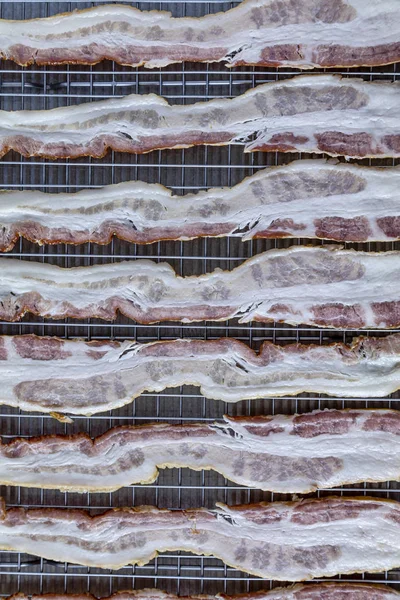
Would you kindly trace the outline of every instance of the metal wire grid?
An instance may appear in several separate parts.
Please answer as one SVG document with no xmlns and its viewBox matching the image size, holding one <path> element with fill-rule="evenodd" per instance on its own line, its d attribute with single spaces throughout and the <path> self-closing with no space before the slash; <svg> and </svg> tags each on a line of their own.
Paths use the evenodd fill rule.
<svg viewBox="0 0 400 600">
<path fill-rule="evenodd" d="M 223 96 L 235 96 L 258 84 L 298 74 L 292 70 L 238 68 L 229 71 L 218 65 L 174 65 L 162 70 L 129 69 L 106 62 L 91 68 L 82 66 L 21 69 L 12 63 L 3 62 L 0 72 L 0 106 L 5 110 L 42 109 L 131 93 L 159 93 L 176 104 Z M 212 186 L 233 185 L 260 168 L 289 162 L 301 155 L 265 154 L 244 155 L 240 144 L 227 148 L 202 148 L 157 152 L 138 157 L 112 153 L 99 160 L 83 158 L 73 161 L 53 161 L 23 158 L 10 152 L 0 163 L 0 186 L 4 188 L 39 189 L 51 192 L 70 191 L 133 179 L 162 182 L 179 194 Z M 88 591 L 101 596 L 121 589 L 157 587 L 182 594 L 224 592 L 235 593 L 275 586 L 274 582 L 260 580 L 226 567 L 218 560 L 179 553 L 162 555 L 144 567 L 127 567 L 116 572 L 59 564 L 18 553 L 2 552 L 0 556 L 0 596 L 20 591 L 27 593 Z M 121 409 L 88 418 L 76 417 L 72 425 L 60 424 L 48 416 L 25 413 L 5 406 L 0 409 L 1 431 L 4 442 L 14 437 L 82 431 L 98 436 L 113 425 L 156 421 L 181 422 L 215 420 L 225 414 L 293 413 L 328 407 L 400 407 L 399 393 L 387 399 L 353 400 L 306 395 L 295 398 L 248 401 L 232 405 L 205 400 L 196 388 L 186 386 L 156 395 L 144 394 L 134 403 Z M 86 507 L 95 512 L 116 506 L 150 504 L 172 508 L 214 505 L 217 500 L 232 503 L 288 498 L 236 486 L 213 472 L 196 473 L 185 469 L 162 470 L 156 485 L 130 486 L 112 494 L 76 494 L 15 488 L 2 489 L 8 505 Z M 221 324 L 206 323 L 186 325 L 171 323 L 148 327 L 133 324 L 121 316 L 111 325 L 97 320 L 48 322 L 27 316 L 21 324 L 0 323 L 0 334 L 38 333 L 67 337 L 137 339 L 141 341 L 187 337 L 210 339 L 226 336 L 238 338 L 257 349 L 265 338 L 280 343 L 298 341 L 322 344 L 338 340 L 348 342 L 360 332 L 341 332 L 283 325 L 239 324 L 234 320 Z M 166 242 L 143 246 L 135 246 L 116 240 L 104 247 L 88 244 L 76 247 L 61 245 L 40 248 L 21 239 L 12 254 L 26 260 L 40 260 L 66 267 L 146 257 L 159 261 L 167 259 L 181 275 L 200 274 L 217 267 L 232 269 L 245 258 L 271 247 L 285 247 L 302 241 L 263 241 L 245 242 L 229 238 L 218 240 L 207 239 L 188 242 Z M 49 15 L 94 5 L 88 2 L 9 2 L 0 0 L 0 17 L 5 18 L 30 18 Z M 152 2 L 144 0 L 135 5 L 144 9 L 157 8 L 170 9 L 175 16 L 196 15 L 229 9 L 235 2 Z M 341 494 L 366 494 L 400 499 L 399 484 L 349 486 L 334 491 Z M 346 75 L 374 79 L 397 79 L 400 70 L 390 65 L 381 69 L 347 70 Z M 351 580 L 389 581 L 400 588 L 400 571 L 383 574 L 356 576 Z M 370 250 L 400 249 L 398 244 L 367 244 Z M 393 165 L 394 160 L 368 161 L 364 164 Z M 365 250 L 365 244 L 351 246 Z"/>
</svg>

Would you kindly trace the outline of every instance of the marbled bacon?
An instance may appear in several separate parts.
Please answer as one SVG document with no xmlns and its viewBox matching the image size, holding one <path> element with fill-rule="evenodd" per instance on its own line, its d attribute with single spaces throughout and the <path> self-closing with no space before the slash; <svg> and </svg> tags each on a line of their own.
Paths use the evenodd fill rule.
<svg viewBox="0 0 400 600">
<path fill-rule="evenodd" d="M 31 439 L 17 439 L 0 446 L 0 484 L 76 491 L 95 491 L 110 492 L 129 484 L 152 483 L 157 477 L 159 468 L 185 467 L 197 470 L 213 469 L 232 481 L 245 486 L 280 493 L 308 493 L 315 490 L 366 481 L 381 482 L 400 479 L 400 412 L 384 410 L 331 410 L 291 416 L 225 417 L 224 421 L 211 424 L 191 424 L 181 425 L 155 424 L 136 427 L 115 427 L 94 440 L 85 434 L 70 436 L 47 436 Z"/>
<path fill-rule="evenodd" d="M 245 151 L 297 151 L 323 153 L 356 157 L 400 157 L 400 83 L 370 82 L 332 75 L 306 76 L 264 84 L 232 99 L 216 99 L 191 105 L 169 105 L 163 98 L 153 95 L 136 95 L 41 111 L 0 111 L 0 157 L 12 149 L 26 156 L 42 156 L 52 158 L 78 157 L 85 155 L 103 157 L 109 148 L 122 152 L 145 153 L 155 149 L 188 147 L 201 144 L 224 145 L 246 141 Z"/>
<path fill-rule="evenodd" d="M 71 194 L 47 194 L 37 191 L 5 191 L 0 194 L 0 251 L 10 250 L 20 236 L 40 244 L 70 243 L 77 244 L 88 242 L 108 244 L 114 235 L 121 239 L 137 243 L 149 243 L 165 239 L 188 239 L 203 236 L 234 236 L 242 239 L 287 237 L 320 238 L 341 241 L 386 241 L 400 238 L 400 168 L 363 168 L 350 164 L 334 164 L 321 160 L 295 161 L 288 166 L 262 170 L 232 188 L 217 188 L 179 198 L 161 185 L 134 181 Z"/>
<path fill-rule="evenodd" d="M 22 552 L 57 561 L 116 570 L 127 564 L 146 564 L 159 553 L 181 550 L 199 555 L 211 555 L 240 570 L 268 579 L 294 581 L 359 572 L 379 572 L 400 567 L 400 504 L 394 501 L 366 498 L 331 497 L 320 500 L 306 500 L 286 503 L 278 502 L 236 506 L 217 505 L 217 509 L 163 510 L 152 507 L 116 509 L 94 517 L 81 510 L 45 508 L 26 509 L 20 508 L 3 509 L 0 518 L 0 549 Z"/>
<path fill-rule="evenodd" d="M 275 588 L 274 590 L 253 592 L 232 596 L 226 594 L 186 596 L 182 597 L 156 589 L 149 589 L 135 590 L 115 593 L 108 597 L 100 600 L 225 600 L 399 600 L 400 594 L 389 586 L 373 584 L 332 582 L 324 582 L 311 584 L 298 584 L 284 588 Z M 26 595 L 22 593 L 12 595 L 8 600 L 98 600 L 93 595 L 85 593 L 81 595 L 61 594 Z"/>
<path fill-rule="evenodd" d="M 306 324 L 339 328 L 392 328 L 400 326 L 400 253 L 395 251 L 382 253 L 360 252 L 329 247 L 294 246 L 287 249 L 271 250 L 250 258 L 231 271 L 215 270 L 207 275 L 179 277 L 168 263 L 157 263 L 143 259 L 83 267 L 63 268 L 47 263 L 30 262 L 4 257 L 0 261 L 0 320 L 17 321 L 26 313 L 38 314 L 46 318 L 55 319 L 68 317 L 80 319 L 95 317 L 108 320 L 114 319 L 118 311 L 130 318 L 142 323 L 151 323 L 170 320 L 186 322 L 207 320 L 216 321 L 239 318 L 240 322 L 261 321 L 280 321 L 292 324 Z"/>
<path fill-rule="evenodd" d="M 400 60 L 400 21 L 397 0 L 271 0 L 246 0 L 227 12 L 195 18 L 173 18 L 169 12 L 143 12 L 128 6 L 100 6 L 90 9 L 43 19 L 23 21 L 0 21 L 0 56 L 13 60 L 21 65 L 35 64 L 94 64 L 106 58 L 114 60 L 121 64 L 134 66 L 159 67 L 184 61 L 211 62 L 224 61 L 228 66 L 253 65 L 287 66 L 309 69 L 315 67 L 383 65 Z"/>
<path fill-rule="evenodd" d="M 0 402 L 23 410 L 87 415 L 121 407 L 145 391 L 158 393 L 167 388 L 190 384 L 198 386 L 205 397 L 230 402 L 248 399 L 298 394 L 303 392 L 322 393 L 343 397 L 384 397 L 400 388 L 400 334 L 393 334 L 382 338 L 357 338 L 350 347 L 341 343 L 324 346 L 295 344 L 280 346 L 265 341 L 258 355 L 246 345 L 234 339 L 222 339 L 213 341 L 181 340 L 142 344 L 135 342 L 63 340 L 57 338 L 28 335 L 0 337 Z"/>
</svg>

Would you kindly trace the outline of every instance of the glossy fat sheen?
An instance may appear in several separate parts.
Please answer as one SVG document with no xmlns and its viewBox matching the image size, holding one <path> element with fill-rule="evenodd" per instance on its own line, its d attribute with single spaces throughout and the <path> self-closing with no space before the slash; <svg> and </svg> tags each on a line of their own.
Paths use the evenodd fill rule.
<svg viewBox="0 0 400 600">
<path fill-rule="evenodd" d="M 227 12 L 196 18 L 172 18 L 169 12 L 143 12 L 127 6 L 100 6 L 87 10 L 31 21 L 0 21 L 0 55 L 24 65 L 34 62 L 41 64 L 75 63 L 94 64 L 106 57 L 123 64 L 135 66 L 158 67 L 187 60 L 203 62 L 224 62 L 229 66 L 248 64 L 295 67 L 309 69 L 314 67 L 376 65 L 382 65 L 400 60 L 400 22 L 397 0 L 291 0 L 247 0 Z"/>
<path fill-rule="evenodd" d="M 388 586 L 371 584 L 328 582 L 310 584 L 298 584 L 284 588 L 276 588 L 270 591 L 261 591 L 233 596 L 224 594 L 192 596 L 178 596 L 156 589 L 135 590 L 123 592 L 119 592 L 100 600 L 224 600 L 343 600 L 343 597 L 347 600 L 399 600 L 399 593 Z M 10 597 L 9 600 L 98 600 L 94 596 L 87 594 L 78 595 L 66 594 L 49 594 L 28 596 L 21 593 Z"/>
<path fill-rule="evenodd" d="M 116 509 L 92 518 L 84 511 L 69 509 L 8 509 L 0 520 L 0 548 L 32 554 L 53 560 L 103 568 L 118 569 L 127 564 L 146 564 L 159 552 L 184 550 L 199 555 L 211 555 L 240 570 L 269 579 L 293 581 L 358 572 L 381 572 L 400 566 L 400 504 L 393 501 L 365 498 L 332 497 L 321 500 L 307 500 L 295 502 L 246 505 L 231 507 L 218 503 L 215 511 L 201 509 L 168 511 L 151 507 Z"/>
<path fill-rule="evenodd" d="M 109 148 L 122 152 L 145 153 L 155 149 L 187 147 L 206 144 L 217 145 L 246 142 L 245 151 L 261 150 L 314 152 L 363 158 L 368 157 L 400 157 L 400 120 L 399 83 L 371 82 L 332 75 L 299 76 L 298 77 L 264 84 L 232 99 L 216 99 L 189 105 L 170 105 L 161 97 L 154 95 L 135 95 L 43 111 L 0 112 L 0 156 L 12 149 L 26 156 L 43 156 L 53 158 L 88 156 L 103 157 Z"/>
<path fill-rule="evenodd" d="M 258 237 L 286 237 L 321 238 L 339 241 L 388 241 L 400 238 L 400 171 L 399 167 L 382 169 L 362 168 L 349 164 L 335 164 L 322 160 L 295 161 L 287 166 L 262 170 L 232 188 L 216 188 L 182 197 L 173 196 L 171 191 L 160 185 L 134 181 L 76 193 L 47 194 L 37 191 L 12 191 L 0 193 L 0 251 L 11 250 L 20 235 L 36 243 L 109 243 L 113 235 L 130 242 L 149 243 L 165 239 L 186 239 L 204 236 L 233 236 L 246 240 Z"/>
<path fill-rule="evenodd" d="M 0 484 L 76 491 L 112 491 L 130 484 L 155 482 L 159 468 L 183 467 L 197 470 L 213 469 L 237 484 L 279 493 L 307 493 L 315 490 L 366 481 L 376 482 L 381 481 L 400 480 L 400 413 L 390 410 L 331 410 L 293 416 L 225 417 L 225 421 L 212 424 L 175 425 L 157 424 L 134 427 L 116 427 L 92 441 L 85 433 L 72 436 L 45 436 L 34 439 L 17 439 L 0 447 Z"/>
<path fill-rule="evenodd" d="M 158 393 L 167 388 L 187 384 L 198 385 L 204 397 L 231 402 L 246 399 L 292 395 L 304 392 L 329 394 L 341 397 L 384 397 L 400 388 L 400 334 L 395 334 L 382 338 L 359 338 L 350 346 L 339 343 L 328 346 L 294 344 L 282 347 L 265 341 L 258 355 L 243 343 L 230 339 L 211 341 L 183 340 L 143 344 L 129 341 L 124 342 L 67 340 L 29 335 L 0 338 L 0 359 L 1 402 L 28 411 L 39 411 L 50 413 L 92 414 L 121 407 L 145 391 Z"/>
<path fill-rule="evenodd" d="M 0 319 L 17 322 L 27 311 L 52 319 L 69 317 L 80 319 L 95 317 L 112 321 L 119 311 L 128 317 L 142 323 L 173 321 L 189 322 L 207 320 L 215 322 L 239 317 L 240 322 L 261 321 L 280 321 L 292 324 L 305 324 L 341 328 L 392 328 L 400 326 L 400 252 L 371 253 L 330 247 L 293 246 L 287 249 L 271 250 L 250 258 L 231 271 L 215 270 L 207 275 L 179 277 L 168 263 L 156 263 L 146 259 L 85 267 L 63 268 L 46 263 L 26 262 L 9 258 L 0 259 L 1 280 L 0 285 Z"/>
</svg>

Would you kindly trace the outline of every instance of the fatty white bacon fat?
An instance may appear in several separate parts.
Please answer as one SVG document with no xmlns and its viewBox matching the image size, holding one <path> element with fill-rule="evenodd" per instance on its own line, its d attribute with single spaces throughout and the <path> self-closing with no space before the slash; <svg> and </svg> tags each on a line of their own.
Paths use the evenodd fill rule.
<svg viewBox="0 0 400 600">
<path fill-rule="evenodd" d="M 322 393 L 343 397 L 383 397 L 400 388 L 400 333 L 381 338 L 357 338 L 350 347 L 341 343 L 324 346 L 296 344 L 280 346 L 265 341 L 258 355 L 244 344 L 233 339 L 222 339 L 214 341 L 180 340 L 142 344 L 135 342 L 64 340 L 52 337 L 38 337 L 31 335 L 0 337 L 0 402 L 25 410 L 88 415 L 120 407 L 128 403 L 145 391 L 158 393 L 166 388 L 190 384 L 199 386 L 202 394 L 208 398 L 232 402 L 248 399 L 298 394 L 303 392 Z"/>
<path fill-rule="evenodd" d="M 129 564 L 146 564 L 160 552 L 186 551 L 198 555 L 212 555 L 228 565 L 257 576 L 275 580 L 298 581 L 319 577 L 368 571 L 380 573 L 400 566 L 400 504 L 393 501 L 368 498 L 329 497 L 321 500 L 306 500 L 285 503 L 279 502 L 234 506 L 218 504 L 215 510 L 199 509 L 170 511 L 149 507 L 115 509 L 94 517 L 81 510 L 44 508 L 27 509 L 19 508 L 3 509 L 0 518 L 0 549 L 22 552 L 57 561 L 115 570 Z"/>
<path fill-rule="evenodd" d="M 37 191 L 5 191 L 0 194 L 0 251 L 10 250 L 20 236 L 41 244 L 71 243 L 78 244 L 89 242 L 108 244 L 114 235 L 129 242 L 148 243 L 165 239 L 187 239 L 205 236 L 234 236 L 243 239 L 293 237 L 328 239 L 343 242 L 387 241 L 400 239 L 400 168 L 360 168 L 352 164 L 335 164 L 322 160 L 295 161 L 287 166 L 262 170 L 232 188 L 216 188 L 195 194 L 188 194 L 182 198 L 160 185 L 134 181 L 76 193 L 47 194 Z"/>
<path fill-rule="evenodd" d="M 292 416 L 225 417 L 225 421 L 212 424 L 173 425 L 155 424 L 136 427 L 115 427 L 93 441 L 85 433 L 69 436 L 47 436 L 31 439 L 18 439 L 0 446 L 0 484 L 5 485 L 17 485 L 73 491 L 109 492 L 130 484 L 151 483 L 158 477 L 158 468 L 184 467 L 197 470 L 212 469 L 234 482 L 249 487 L 280 493 L 308 493 L 317 489 L 367 481 L 374 482 L 400 480 L 400 413 L 392 410 L 328 410 Z"/>
<path fill-rule="evenodd" d="M 304 69 L 340 66 L 344 67 L 382 65 L 400 60 L 400 22 L 397 0 L 266 0 L 246 0 L 227 12 L 195 18 L 173 18 L 169 12 L 145 12 L 123 5 L 103 6 L 48 18 L 23 21 L 0 21 L 0 56 L 13 60 L 21 65 L 35 64 L 94 64 L 106 58 L 125 65 L 155 67 L 186 61 L 209 62 L 225 62 L 228 66 L 251 65 L 290 66 Z"/>
<path fill-rule="evenodd" d="M 29 262 L 5 257 L 0 260 L 0 320 L 17 321 L 27 312 L 53 319 L 69 317 L 78 319 L 95 318 L 114 320 L 118 311 L 140 323 L 171 321 L 191 322 L 207 320 L 215 322 L 239 317 L 240 322 L 260 321 L 265 322 L 272 321 L 340 328 L 392 328 L 400 326 L 400 253 L 395 251 L 382 253 L 360 252 L 332 247 L 295 246 L 285 249 L 271 250 L 250 258 L 231 271 L 217 269 L 206 275 L 179 277 L 169 264 L 142 259 L 83 267 L 63 268 L 47 263 Z"/>
<path fill-rule="evenodd" d="M 331 582 L 324 582 L 311 584 L 298 584 L 284 588 L 277 588 L 267 591 L 261 591 L 233 596 L 225 594 L 188 596 L 182 597 L 156 589 L 135 590 L 115 593 L 108 597 L 100 600 L 399 600 L 400 594 L 389 586 L 372 584 Z M 66 594 L 46 594 L 29 596 L 21 593 L 12 596 L 7 600 L 99 600 L 91 594 L 74 595 Z"/>
<path fill-rule="evenodd" d="M 77 157 L 87 155 L 98 157 L 104 156 L 109 148 L 122 152 L 145 153 L 156 149 L 189 147 L 195 145 L 225 145 L 246 141 L 245 151 L 294 151 L 324 153 L 334 156 L 343 155 L 356 158 L 400 156 L 400 120 L 399 83 L 371 82 L 331 75 L 297 77 L 265 84 L 232 99 L 216 99 L 185 106 L 168 104 L 166 100 L 155 95 L 136 95 L 41 111 L 0 111 L 0 157 L 12 149 L 25 156 L 40 156 L 52 158 Z"/>
</svg>

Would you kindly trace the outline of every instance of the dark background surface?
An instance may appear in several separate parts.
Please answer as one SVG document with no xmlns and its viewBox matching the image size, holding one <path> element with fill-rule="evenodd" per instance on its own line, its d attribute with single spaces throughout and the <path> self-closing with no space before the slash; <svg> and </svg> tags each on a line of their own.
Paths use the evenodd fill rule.
<svg viewBox="0 0 400 600">
<path fill-rule="evenodd" d="M 184 104 L 215 97 L 239 95 L 258 84 L 299 74 L 297 70 L 241 67 L 230 70 L 221 65 L 190 64 L 169 66 L 162 70 L 133 69 L 104 62 L 91 68 L 82 66 L 21 68 L 11 62 L 0 61 L 0 107 L 5 110 L 44 109 L 84 102 L 92 99 L 132 93 L 157 93 L 176 103 Z M 165 184 L 180 195 L 196 189 L 235 184 L 262 167 L 283 164 L 307 155 L 271 153 L 244 154 L 242 145 L 220 148 L 216 147 L 158 151 L 142 156 L 133 156 L 111 152 L 104 158 L 54 161 L 22 158 L 11 152 L 0 161 L 0 188 L 35 189 L 52 192 L 70 191 L 135 179 Z M 221 561 L 179 553 L 162 555 L 144 567 L 127 567 L 117 572 L 60 564 L 3 551 L 0 555 L 0 594 L 52 592 L 91 592 L 100 596 L 122 589 L 154 587 L 183 594 L 224 592 L 235 593 L 271 587 L 277 583 L 257 579 L 224 566 Z M 223 414 L 255 414 L 304 412 L 318 408 L 365 407 L 400 407 L 399 394 L 380 400 L 349 400 L 304 394 L 300 397 L 252 401 L 229 405 L 204 399 L 197 388 L 186 386 L 156 395 L 144 394 L 136 402 L 117 410 L 88 418 L 75 417 L 73 424 L 63 425 L 48 416 L 26 413 L 0 405 L 0 432 L 5 442 L 14 437 L 83 431 L 98 435 L 114 425 L 166 421 L 173 423 L 221 418 Z M 214 473 L 176 469 L 162 471 L 156 485 L 127 487 L 113 494 L 75 494 L 14 488 L 1 489 L 8 505 L 87 507 L 98 513 L 109 507 L 149 504 L 171 508 L 204 506 L 211 507 L 218 501 L 237 503 L 290 497 L 241 488 Z M 244 243 L 236 239 L 206 239 L 187 242 L 168 242 L 137 246 L 115 240 L 107 246 L 88 244 L 76 247 L 63 245 L 41 247 L 24 241 L 17 243 L 12 254 L 22 259 L 49 262 L 65 267 L 148 257 L 158 261 L 166 260 L 182 275 L 206 273 L 215 268 L 231 269 L 248 257 L 270 248 L 285 247 L 303 242 L 299 240 L 262 240 Z M 121 316 L 112 324 L 91 320 L 83 322 L 68 320 L 54 322 L 26 316 L 21 324 L 0 323 L 0 334 L 36 333 L 68 337 L 136 339 L 141 342 L 186 337 L 209 339 L 225 336 L 238 338 L 257 350 L 265 339 L 284 344 L 297 341 L 324 344 L 334 341 L 350 341 L 361 332 L 346 332 L 272 324 L 204 323 L 185 325 L 170 323 L 152 327 L 137 325 Z M 10 19 L 41 17 L 95 5 L 89 2 L 0 2 L 0 17 Z M 140 2 L 133 5 L 145 10 L 156 9 L 171 10 L 175 16 L 197 16 L 230 8 L 235 2 Z M 399 483 L 349 486 L 334 492 L 349 495 L 369 495 L 400 500 Z M 392 66 L 335 71 L 368 80 L 385 79 L 393 81 L 400 76 L 400 67 Z M 390 581 L 400 590 L 400 570 L 387 574 L 351 576 L 351 580 Z M 400 243 L 346 245 L 365 250 L 400 249 Z M 396 160 L 360 160 L 359 164 L 392 166 Z"/>
</svg>

